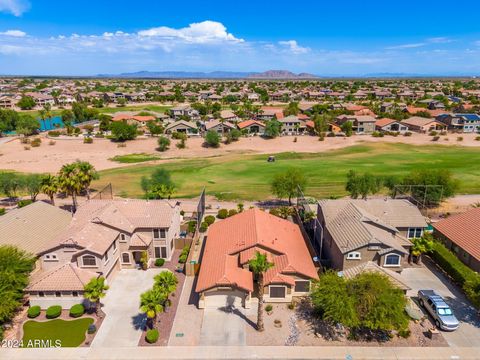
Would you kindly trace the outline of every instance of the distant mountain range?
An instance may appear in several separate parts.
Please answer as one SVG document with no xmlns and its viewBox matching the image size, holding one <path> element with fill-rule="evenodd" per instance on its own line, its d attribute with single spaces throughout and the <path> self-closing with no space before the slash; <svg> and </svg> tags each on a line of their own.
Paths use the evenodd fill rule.
<svg viewBox="0 0 480 360">
<path fill-rule="evenodd" d="M 203 72 L 173 71 L 142 71 L 130 73 L 112 74 L 100 74 L 96 77 L 109 78 L 142 78 L 187 79 L 241 79 L 245 78 L 258 79 L 304 79 L 317 78 L 317 76 L 311 74 L 305 73 L 296 74 L 285 70 L 270 70 L 263 72 L 235 72 L 225 71 Z"/>
</svg>

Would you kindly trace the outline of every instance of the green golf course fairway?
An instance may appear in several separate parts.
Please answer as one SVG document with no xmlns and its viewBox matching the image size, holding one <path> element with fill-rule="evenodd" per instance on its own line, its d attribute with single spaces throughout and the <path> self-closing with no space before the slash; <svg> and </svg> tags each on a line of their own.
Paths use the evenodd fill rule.
<svg viewBox="0 0 480 360">
<path fill-rule="evenodd" d="M 100 179 L 94 182 L 92 188 L 100 189 L 111 182 L 116 195 L 127 197 L 144 197 L 140 184 L 141 177 L 150 175 L 155 168 L 161 167 L 170 171 L 176 188 L 175 197 L 196 197 L 205 185 L 208 194 L 224 200 L 260 200 L 271 198 L 270 183 L 274 175 L 290 167 L 300 168 L 308 178 L 306 195 L 322 198 L 347 195 L 344 188 L 347 173 L 350 169 L 381 175 L 404 175 L 415 169 L 449 169 L 460 184 L 458 193 L 465 194 L 480 193 L 480 148 L 438 145 L 416 146 L 402 144 L 380 143 L 373 143 L 352 146 L 347 148 L 319 153 L 276 153 L 276 163 L 267 163 L 268 155 L 224 155 L 216 157 L 169 161 L 161 164 L 143 164 L 100 171 Z"/>
</svg>

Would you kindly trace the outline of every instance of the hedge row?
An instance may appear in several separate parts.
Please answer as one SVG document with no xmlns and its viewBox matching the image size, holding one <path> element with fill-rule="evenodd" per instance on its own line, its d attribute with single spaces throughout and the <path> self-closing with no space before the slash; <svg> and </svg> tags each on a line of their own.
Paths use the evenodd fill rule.
<svg viewBox="0 0 480 360">
<path fill-rule="evenodd" d="M 460 285 L 471 302 L 478 307 L 480 306 L 480 275 L 471 269 L 461 261 L 457 257 L 454 253 L 448 250 L 442 243 L 435 241 L 430 255 L 437 265 L 441 267 L 454 281 Z"/>
</svg>

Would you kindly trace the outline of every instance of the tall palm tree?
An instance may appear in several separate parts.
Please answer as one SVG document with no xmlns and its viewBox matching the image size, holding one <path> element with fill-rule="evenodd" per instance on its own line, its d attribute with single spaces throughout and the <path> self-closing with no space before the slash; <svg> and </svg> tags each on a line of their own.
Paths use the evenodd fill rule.
<svg viewBox="0 0 480 360">
<path fill-rule="evenodd" d="M 87 195 L 87 199 L 90 199 L 90 186 L 92 181 L 97 179 L 100 177 L 99 176 L 95 169 L 93 165 L 92 166 L 89 162 L 83 161 L 77 161 L 76 165 L 77 165 L 79 172 L 79 176 L 82 188 L 83 188 Z"/>
<path fill-rule="evenodd" d="M 264 273 L 270 269 L 274 264 L 268 261 L 266 254 L 262 254 L 257 251 L 254 258 L 249 261 L 249 267 L 252 272 L 258 277 L 258 298 L 259 296 L 257 319 L 257 331 L 264 331 L 263 313 L 264 293 Z"/>
<path fill-rule="evenodd" d="M 44 177 L 41 181 L 41 191 L 48 196 L 49 196 L 51 204 L 55 205 L 54 197 L 57 192 L 58 192 L 59 188 L 59 182 L 57 177 L 49 174 Z"/>
<path fill-rule="evenodd" d="M 92 303 L 94 304 L 95 308 L 95 313 L 97 314 L 100 307 L 100 299 L 104 297 L 107 294 L 105 293 L 109 288 L 109 286 L 105 284 L 105 277 L 100 277 L 98 278 L 92 278 L 84 287 L 84 297 Z"/>
<path fill-rule="evenodd" d="M 164 306 L 167 296 L 166 292 L 162 289 L 157 287 L 156 287 L 143 293 L 140 298 L 140 311 L 146 314 L 150 329 L 153 329 L 156 323 L 156 319 L 157 315 L 165 310 Z"/>
<path fill-rule="evenodd" d="M 84 184 L 79 174 L 79 169 L 76 163 L 71 163 L 63 165 L 58 175 L 59 187 L 60 189 L 72 197 L 72 209 L 74 213 L 77 208 L 77 196 L 84 187 Z"/>
<path fill-rule="evenodd" d="M 174 273 L 170 271 L 163 271 L 154 277 L 155 285 L 153 286 L 158 287 L 164 289 L 167 294 L 169 295 L 175 292 L 177 286 L 178 280 Z"/>
<path fill-rule="evenodd" d="M 47 130 L 46 125 L 46 121 L 47 119 L 51 119 L 52 115 L 51 110 L 51 105 L 47 103 L 43 107 L 43 109 L 39 110 L 39 115 L 44 124 L 44 129 Z"/>
</svg>

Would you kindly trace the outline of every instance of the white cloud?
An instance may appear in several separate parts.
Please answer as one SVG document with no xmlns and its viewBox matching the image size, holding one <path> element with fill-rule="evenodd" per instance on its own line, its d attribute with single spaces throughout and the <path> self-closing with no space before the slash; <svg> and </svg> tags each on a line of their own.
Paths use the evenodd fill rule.
<svg viewBox="0 0 480 360">
<path fill-rule="evenodd" d="M 27 35 L 26 33 L 20 30 L 7 30 L 3 32 L 0 32 L 0 35 L 6 36 L 17 37 L 23 37 Z"/>
<path fill-rule="evenodd" d="M 278 43 L 283 46 L 287 47 L 293 54 L 304 54 L 309 52 L 311 48 L 299 46 L 296 40 L 289 40 L 287 41 L 279 41 Z"/>
<path fill-rule="evenodd" d="M 450 43 L 454 41 L 454 40 L 447 37 L 435 37 L 427 39 L 428 42 L 438 44 L 446 43 Z"/>
<path fill-rule="evenodd" d="M 424 43 L 412 43 L 410 44 L 404 44 L 400 45 L 392 46 L 385 48 L 388 50 L 406 49 L 415 48 L 421 47 L 427 45 Z"/>
<path fill-rule="evenodd" d="M 30 8 L 30 2 L 26 0 L 0 0 L 0 12 L 5 12 L 10 13 L 16 16 L 20 16 Z"/>
<path fill-rule="evenodd" d="M 168 39 L 175 39 L 182 40 L 189 43 L 194 43 L 201 44 L 221 42 L 244 42 L 244 40 L 236 37 L 232 34 L 227 32 L 226 28 L 222 23 L 208 20 L 203 22 L 188 24 L 190 26 L 178 29 L 162 26 L 140 31 L 137 33 L 142 37 L 150 37 Z"/>
</svg>

